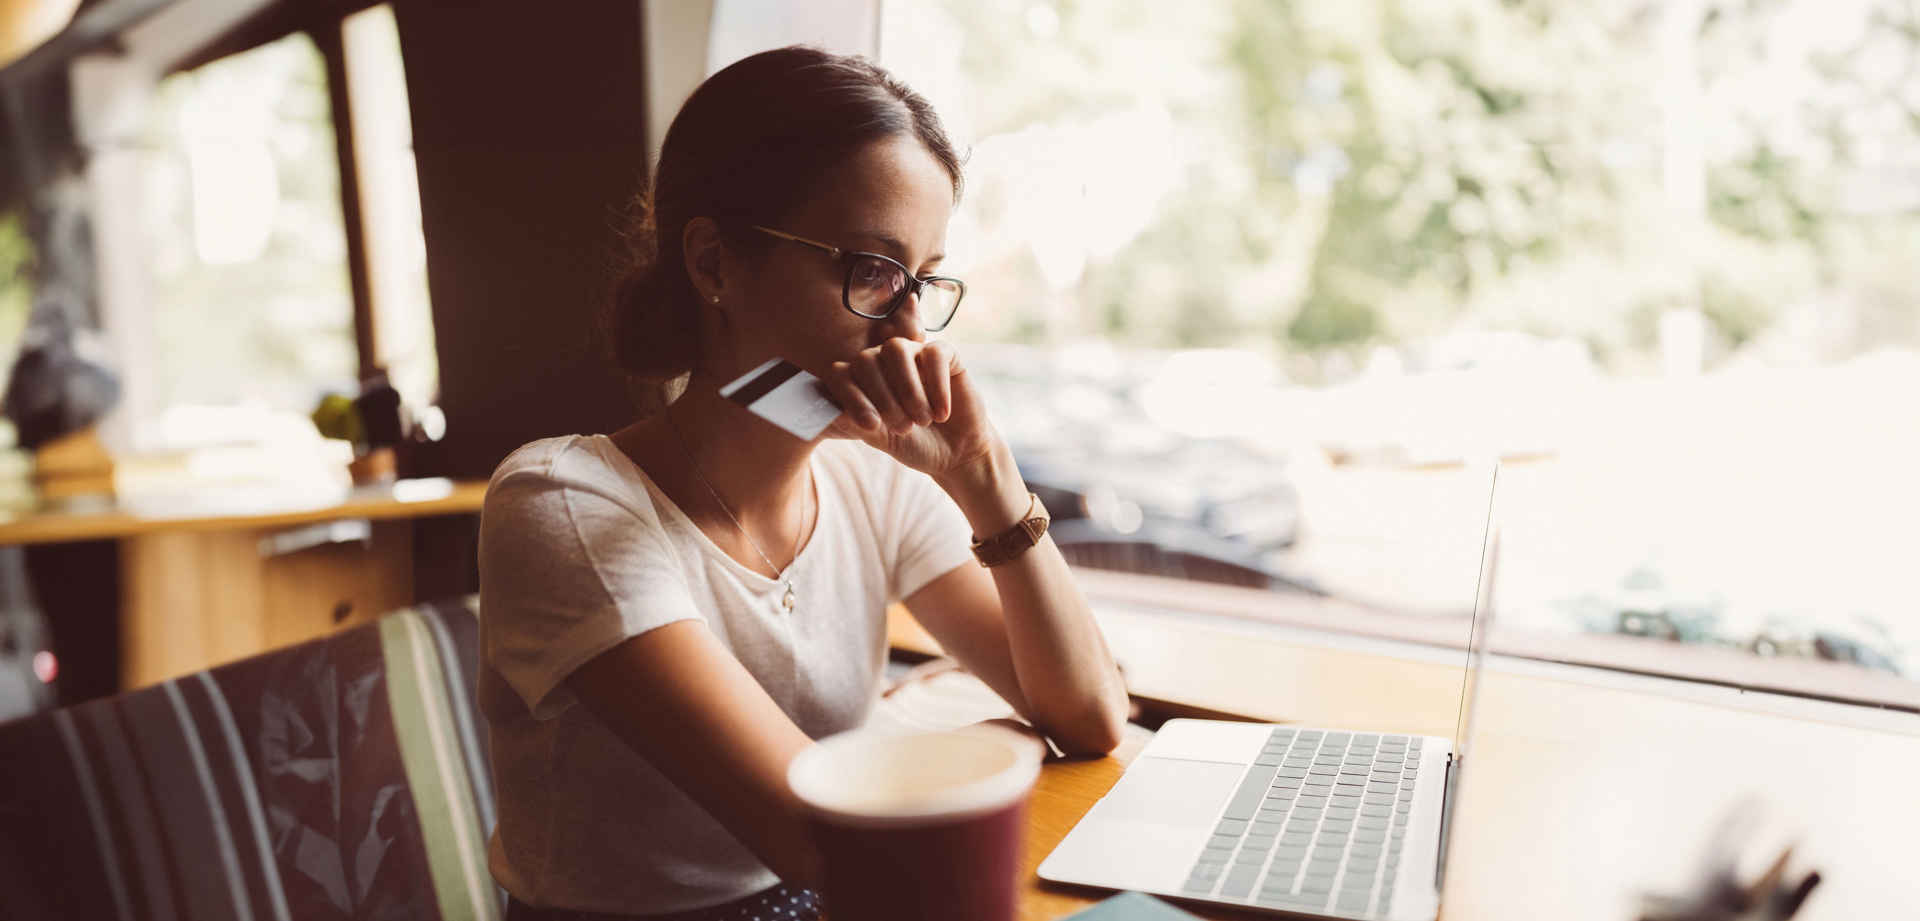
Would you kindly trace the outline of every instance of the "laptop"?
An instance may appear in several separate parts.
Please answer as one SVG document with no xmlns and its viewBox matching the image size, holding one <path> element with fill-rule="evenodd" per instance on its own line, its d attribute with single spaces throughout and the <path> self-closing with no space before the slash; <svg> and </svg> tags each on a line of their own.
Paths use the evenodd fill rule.
<svg viewBox="0 0 1920 921">
<path fill-rule="evenodd" d="M 1456 730 L 1453 738 L 1226 721 L 1169 719 L 1109 792 L 1088 811 L 1037 869 L 1042 880 L 1151 893 L 1162 897 L 1290 916 L 1428 921 L 1436 919 L 1456 790 L 1464 761 L 1486 634 L 1490 628 L 1498 533 L 1492 510 L 1499 468 L 1492 472 Z"/>
</svg>

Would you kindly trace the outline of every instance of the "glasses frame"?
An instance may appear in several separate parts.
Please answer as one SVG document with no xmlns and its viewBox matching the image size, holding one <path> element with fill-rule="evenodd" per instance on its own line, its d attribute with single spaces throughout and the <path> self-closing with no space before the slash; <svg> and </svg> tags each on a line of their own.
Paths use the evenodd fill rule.
<svg viewBox="0 0 1920 921">
<path fill-rule="evenodd" d="M 939 332 L 951 324 L 966 293 L 967 287 L 964 281 L 956 277 L 935 275 L 919 278 L 904 264 L 886 255 L 874 252 L 846 250 L 836 246 L 755 224 L 751 228 L 778 238 L 824 251 L 847 266 L 847 274 L 843 280 L 842 293 L 843 306 L 855 315 L 872 320 L 886 319 L 899 310 L 911 295 L 917 299 L 924 289 L 936 282 L 950 282 L 958 289 L 951 312 L 939 326 L 926 325 L 922 327 L 926 332 Z M 885 308 L 884 312 L 876 314 L 861 311 L 851 304 L 851 290 L 856 257 L 868 257 L 878 259 L 899 268 L 907 283 Z"/>
</svg>

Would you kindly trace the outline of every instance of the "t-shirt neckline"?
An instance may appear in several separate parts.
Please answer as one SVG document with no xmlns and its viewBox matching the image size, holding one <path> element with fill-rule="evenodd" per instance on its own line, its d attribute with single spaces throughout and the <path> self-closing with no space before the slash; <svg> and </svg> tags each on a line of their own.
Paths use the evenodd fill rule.
<svg viewBox="0 0 1920 921">
<path fill-rule="evenodd" d="M 808 455 L 809 478 L 814 487 L 816 504 L 812 530 L 806 535 L 798 552 L 786 568 L 781 570 L 777 578 L 771 578 L 733 557 L 715 543 L 652 479 L 650 475 L 605 434 L 589 435 L 602 455 L 610 454 L 638 479 L 657 509 L 664 508 L 677 524 L 694 535 L 695 540 L 703 552 L 720 561 L 735 573 L 751 579 L 768 589 L 788 583 L 808 558 L 826 520 L 826 510 L 830 502 L 831 478 L 820 477 L 814 452 Z"/>
</svg>

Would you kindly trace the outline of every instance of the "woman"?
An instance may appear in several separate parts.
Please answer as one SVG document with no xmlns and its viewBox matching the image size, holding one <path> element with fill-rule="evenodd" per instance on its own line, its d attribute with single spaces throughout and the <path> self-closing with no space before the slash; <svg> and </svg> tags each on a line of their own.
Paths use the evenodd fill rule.
<svg viewBox="0 0 1920 921">
<path fill-rule="evenodd" d="M 570 436 L 529 443 L 500 464 L 486 496 L 481 537 L 482 687 L 500 803 L 489 859 L 516 918 L 581 917 L 580 912 L 683 918 L 811 917 L 818 864 L 784 775 L 791 758 L 818 738 L 861 725 L 875 700 L 885 649 L 885 605 L 897 598 L 959 660 L 1064 751 L 1105 754 L 1117 744 L 1128 705 L 1113 660 L 1056 547 L 1020 524 L 1044 518 L 951 346 L 924 338 L 950 321 L 965 286 L 937 275 L 961 174 L 958 158 L 928 102 L 872 64 L 797 46 L 751 56 L 712 76 L 690 97 L 670 127 L 635 241 L 636 268 L 617 293 L 610 329 L 617 361 L 651 398 L 640 420 L 610 436 Z M 805 443 L 719 396 L 716 388 L 777 356 L 819 377 L 845 412 L 821 438 Z"/>
</svg>

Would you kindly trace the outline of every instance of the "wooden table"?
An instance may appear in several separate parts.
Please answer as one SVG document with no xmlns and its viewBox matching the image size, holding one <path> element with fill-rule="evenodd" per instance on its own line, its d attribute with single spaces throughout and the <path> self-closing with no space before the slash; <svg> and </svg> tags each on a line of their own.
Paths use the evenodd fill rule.
<svg viewBox="0 0 1920 921">
<path fill-rule="evenodd" d="M 484 499 L 486 482 L 415 480 L 315 496 L 293 497 L 211 490 L 159 502 L 129 502 L 89 512 L 38 511 L 0 520 L 0 546 L 94 540 L 119 540 L 120 579 L 121 688 L 138 687 L 359 624 L 414 601 L 413 521 L 423 517 L 477 513 Z M 84 571 L 65 578 L 88 578 Z"/>
<path fill-rule="evenodd" d="M 1670 888 L 1689 878 L 1717 818 L 1751 796 L 1773 817 L 1754 843 L 1798 841 L 1796 865 L 1820 869 L 1824 878 L 1799 917 L 1856 921 L 1920 917 L 1920 878 L 1914 832 L 1920 816 L 1920 716 L 1591 669 L 1496 657 L 1488 660 L 1456 814 L 1455 856 L 1443 892 L 1443 918 L 1478 920 L 1632 921 L 1640 892 Z M 1460 654 L 1276 634 L 1251 624 L 1186 621 L 1110 610 L 1093 598 L 1096 614 L 1136 693 L 1257 718 L 1368 730 L 1453 735 L 1462 668 Z M 1149 736 L 1138 729 L 1111 758 L 1047 764 L 1031 801 L 1022 920 L 1060 918 L 1110 894 L 1040 883 L 1033 869 L 1118 777 Z M 894 641 L 907 649 L 930 649 L 903 624 Z M 1186 907 L 1203 918 L 1245 918 L 1244 912 Z"/>
</svg>

